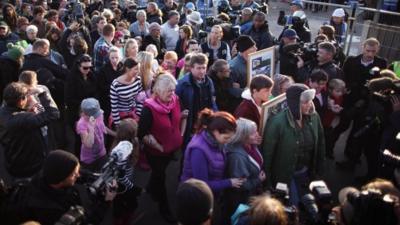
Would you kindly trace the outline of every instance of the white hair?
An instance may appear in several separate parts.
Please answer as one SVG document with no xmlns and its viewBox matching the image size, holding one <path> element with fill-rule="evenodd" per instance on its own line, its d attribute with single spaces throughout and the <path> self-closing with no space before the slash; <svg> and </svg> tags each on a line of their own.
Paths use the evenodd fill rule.
<svg viewBox="0 0 400 225">
<path fill-rule="evenodd" d="M 153 90 L 155 94 L 159 94 L 164 91 L 166 91 L 171 88 L 175 88 L 177 84 L 177 82 L 174 76 L 168 73 L 166 73 L 158 76 L 155 81 L 153 88 Z"/>
<path fill-rule="evenodd" d="M 37 26 L 33 25 L 29 25 L 28 27 L 27 25 L 26 31 L 27 33 L 30 32 L 28 33 L 32 32 L 37 33 L 38 31 L 38 30 Z"/>
</svg>

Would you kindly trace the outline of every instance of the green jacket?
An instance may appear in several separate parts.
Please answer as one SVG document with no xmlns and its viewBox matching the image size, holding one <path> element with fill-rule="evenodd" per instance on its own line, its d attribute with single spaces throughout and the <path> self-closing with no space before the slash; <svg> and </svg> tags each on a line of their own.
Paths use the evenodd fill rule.
<svg viewBox="0 0 400 225">
<path fill-rule="evenodd" d="M 299 136 L 299 132 L 295 125 L 295 122 L 289 109 L 286 109 L 273 117 L 267 122 L 263 137 L 263 147 L 264 167 L 267 178 L 267 183 L 269 187 L 275 187 L 277 182 L 285 183 L 289 186 L 292 176 L 295 172 L 296 156 L 296 152 L 298 152 Z M 323 130 L 320 119 L 317 113 L 314 112 L 304 120 L 309 123 L 310 123 L 313 131 L 314 139 L 314 151 L 312 163 L 308 168 L 311 175 L 321 175 L 323 171 L 325 156 L 325 143 Z"/>
</svg>

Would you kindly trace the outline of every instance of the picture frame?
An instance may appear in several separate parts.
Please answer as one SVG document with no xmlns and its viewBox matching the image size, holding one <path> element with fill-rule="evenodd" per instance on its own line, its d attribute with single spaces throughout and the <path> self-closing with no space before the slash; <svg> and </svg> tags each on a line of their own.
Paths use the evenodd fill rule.
<svg viewBox="0 0 400 225">
<path fill-rule="evenodd" d="M 271 47 L 266 49 L 265 49 L 249 54 L 247 62 L 247 83 L 249 87 L 250 85 L 251 78 L 259 74 L 264 74 L 272 78 L 275 72 L 275 47 Z"/>
<path fill-rule="evenodd" d="M 267 122 L 270 117 L 277 114 L 278 113 L 287 108 L 286 99 L 286 94 L 284 93 L 280 95 L 279 95 L 263 104 L 261 107 L 262 108 L 261 113 L 259 129 L 260 135 L 263 135 L 264 129 Z"/>
</svg>

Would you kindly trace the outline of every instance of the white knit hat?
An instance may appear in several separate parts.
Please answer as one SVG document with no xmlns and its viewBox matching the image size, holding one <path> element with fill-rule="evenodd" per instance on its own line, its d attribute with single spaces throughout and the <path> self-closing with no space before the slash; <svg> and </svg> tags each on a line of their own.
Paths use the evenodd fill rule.
<svg viewBox="0 0 400 225">
<path fill-rule="evenodd" d="M 337 8 L 337 10 L 336 8 L 332 14 L 333 17 L 343 17 L 345 16 L 345 12 L 343 8 Z"/>
</svg>

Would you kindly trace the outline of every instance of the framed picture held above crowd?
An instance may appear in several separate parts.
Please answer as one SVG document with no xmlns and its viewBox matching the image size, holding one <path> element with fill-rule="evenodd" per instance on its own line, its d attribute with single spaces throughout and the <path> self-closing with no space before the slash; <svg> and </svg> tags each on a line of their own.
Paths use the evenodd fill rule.
<svg viewBox="0 0 400 225">
<path fill-rule="evenodd" d="M 251 79 L 251 78 L 258 74 L 264 74 L 272 78 L 274 74 L 275 70 L 275 47 L 271 47 L 266 49 L 265 49 L 249 54 L 249 56 L 247 62 L 247 83 L 249 87 Z"/>
<path fill-rule="evenodd" d="M 261 113 L 259 131 L 260 134 L 263 134 L 265 125 L 268 121 L 269 118 L 275 115 L 280 112 L 286 108 L 287 108 L 286 99 L 286 94 L 284 93 L 268 101 L 261 106 L 262 110 Z"/>
</svg>

